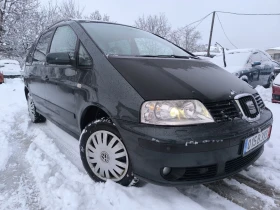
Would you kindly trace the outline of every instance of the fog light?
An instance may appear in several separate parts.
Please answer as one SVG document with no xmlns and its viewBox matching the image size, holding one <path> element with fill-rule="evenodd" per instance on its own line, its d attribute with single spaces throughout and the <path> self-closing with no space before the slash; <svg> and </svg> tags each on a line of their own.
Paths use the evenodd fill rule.
<svg viewBox="0 0 280 210">
<path fill-rule="evenodd" d="M 163 175 L 167 175 L 171 172 L 171 168 L 169 167 L 164 167 L 162 171 Z"/>
</svg>

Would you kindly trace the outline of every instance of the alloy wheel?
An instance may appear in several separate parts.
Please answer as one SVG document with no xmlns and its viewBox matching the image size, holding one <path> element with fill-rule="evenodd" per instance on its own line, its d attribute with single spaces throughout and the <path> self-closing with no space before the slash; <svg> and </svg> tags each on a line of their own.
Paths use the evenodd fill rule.
<svg viewBox="0 0 280 210">
<path fill-rule="evenodd" d="M 104 180 L 110 179 L 114 181 L 118 181 L 122 179 L 126 174 L 128 170 L 129 164 L 128 154 L 124 145 L 118 137 L 112 133 L 104 130 L 100 130 L 93 133 L 89 138 L 86 145 L 86 155 L 87 161 L 91 169 L 96 176 L 101 179 Z"/>
</svg>

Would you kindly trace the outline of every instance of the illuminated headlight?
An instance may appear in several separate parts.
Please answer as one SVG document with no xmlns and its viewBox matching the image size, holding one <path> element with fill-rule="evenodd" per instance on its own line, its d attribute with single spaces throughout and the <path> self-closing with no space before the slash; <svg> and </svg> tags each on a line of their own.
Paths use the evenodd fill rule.
<svg viewBox="0 0 280 210">
<path fill-rule="evenodd" d="M 200 101 L 194 100 L 181 100 L 171 101 L 148 101 L 143 104 L 141 110 L 141 123 L 160 125 L 187 125 L 194 124 L 207 123 L 214 122 L 213 118 L 205 107 Z"/>
</svg>

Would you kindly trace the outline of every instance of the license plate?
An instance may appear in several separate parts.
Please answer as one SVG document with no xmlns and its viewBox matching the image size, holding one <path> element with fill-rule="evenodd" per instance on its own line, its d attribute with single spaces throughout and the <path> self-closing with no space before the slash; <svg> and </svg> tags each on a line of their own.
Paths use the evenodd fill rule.
<svg viewBox="0 0 280 210">
<path fill-rule="evenodd" d="M 269 133 L 270 127 L 267 128 L 259 133 L 254 135 L 255 136 L 250 137 L 245 140 L 243 151 L 243 155 L 247 154 L 248 152 L 252 150 L 259 145 L 268 139 L 269 135 Z"/>
</svg>

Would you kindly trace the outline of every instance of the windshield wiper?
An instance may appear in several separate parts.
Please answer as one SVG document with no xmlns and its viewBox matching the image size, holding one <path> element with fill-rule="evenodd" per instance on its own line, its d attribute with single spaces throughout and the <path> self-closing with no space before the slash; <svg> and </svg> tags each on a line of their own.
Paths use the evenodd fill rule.
<svg viewBox="0 0 280 210">
<path fill-rule="evenodd" d="M 175 55 L 171 54 L 173 55 L 136 55 L 136 57 L 153 57 L 168 58 L 177 58 L 188 59 L 192 58 L 196 59 L 200 59 L 198 57 L 190 56 L 185 56 Z"/>
</svg>

